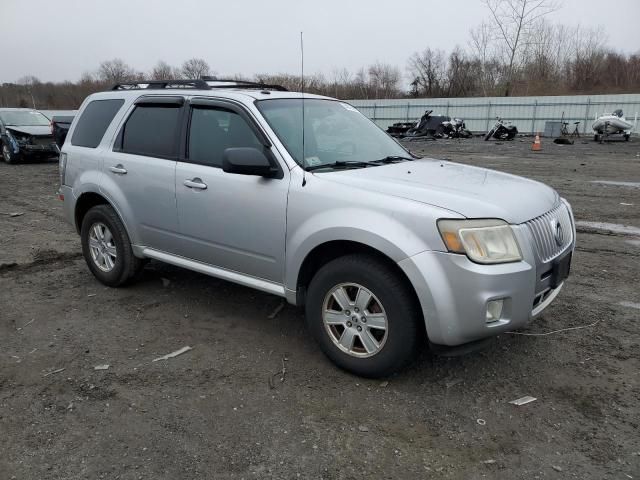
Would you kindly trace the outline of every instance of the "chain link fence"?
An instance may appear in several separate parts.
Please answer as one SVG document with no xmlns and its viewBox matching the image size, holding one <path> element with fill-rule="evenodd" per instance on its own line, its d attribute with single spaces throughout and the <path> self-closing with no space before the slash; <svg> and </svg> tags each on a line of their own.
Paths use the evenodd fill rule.
<svg viewBox="0 0 640 480">
<path fill-rule="evenodd" d="M 640 116 L 640 94 L 520 97 L 443 98 L 436 98 L 372 100 L 353 100 L 349 102 L 385 130 L 392 123 L 415 121 L 419 119 L 426 110 L 434 110 L 433 115 L 444 115 L 464 119 L 469 130 L 480 133 L 488 131 L 495 122 L 497 116 L 516 125 L 520 133 L 533 133 L 544 132 L 546 122 L 569 122 L 568 131 L 572 132 L 576 123 L 581 135 L 591 135 L 591 125 L 596 117 L 622 108 L 627 120 L 632 122 L 636 127 Z"/>
</svg>

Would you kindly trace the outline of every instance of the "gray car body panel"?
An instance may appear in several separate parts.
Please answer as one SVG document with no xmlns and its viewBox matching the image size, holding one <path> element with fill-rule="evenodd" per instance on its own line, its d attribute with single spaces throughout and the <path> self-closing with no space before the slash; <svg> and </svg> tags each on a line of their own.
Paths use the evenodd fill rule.
<svg viewBox="0 0 640 480">
<path fill-rule="evenodd" d="M 561 201 L 555 191 L 544 184 L 508 174 L 439 160 L 425 159 L 356 170 L 304 173 L 256 108 L 255 101 L 264 98 L 301 98 L 298 93 L 227 90 L 118 91 L 95 94 L 85 100 L 73 122 L 62 150 L 67 156 L 65 183 L 60 190 L 65 194 L 65 215 L 74 223 L 75 202 L 85 193 L 99 193 L 112 205 L 124 223 L 137 256 L 153 258 L 286 297 L 289 302 L 296 303 L 300 272 L 307 256 L 327 242 L 346 241 L 370 246 L 396 263 L 410 281 L 419 299 L 430 341 L 446 345 L 458 345 L 525 325 L 533 316 L 532 301 L 539 292 L 539 271 L 547 267 L 536 260 L 530 234 L 521 224 L 549 211 Z M 271 179 L 228 174 L 218 168 L 114 152 L 112 144 L 138 98 L 149 94 L 209 98 L 233 102 L 243 108 L 272 143 L 272 152 L 285 174 L 282 179 Z M 522 251 L 523 261 L 497 265 L 482 265 L 471 262 L 466 256 L 448 253 L 435 223 L 440 219 L 495 218 L 511 223 Z M 88 101 L 118 97 L 125 100 L 96 149 L 73 146 L 70 139 Z M 506 297 L 504 319 L 491 326 L 484 321 L 487 300 Z M 197 192 L 184 188 L 183 181 L 198 176 L 212 188 Z M 126 176 L 113 173 L 109 168 L 121 165 L 127 170 Z M 575 248 L 575 233 L 567 250 Z"/>
</svg>

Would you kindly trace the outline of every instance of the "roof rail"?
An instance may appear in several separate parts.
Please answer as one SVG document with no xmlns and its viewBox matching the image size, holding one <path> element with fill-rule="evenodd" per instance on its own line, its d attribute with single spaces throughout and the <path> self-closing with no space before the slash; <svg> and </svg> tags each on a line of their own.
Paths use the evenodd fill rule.
<svg viewBox="0 0 640 480">
<path fill-rule="evenodd" d="M 177 80 L 144 80 L 133 82 L 125 82 L 114 85 L 111 90 L 127 90 L 150 89 L 168 89 L 172 88 L 181 89 L 195 89 L 208 90 L 212 88 L 202 79 L 194 80 L 175 79 Z"/>
<path fill-rule="evenodd" d="M 263 82 L 255 82 L 242 80 L 230 79 L 219 79 L 214 76 L 202 76 L 201 79 L 208 82 L 233 83 L 235 85 L 208 85 L 212 88 L 233 88 L 256 89 L 267 89 L 279 91 L 288 91 L 288 89 L 283 86 L 275 84 L 266 84 Z"/>
</svg>

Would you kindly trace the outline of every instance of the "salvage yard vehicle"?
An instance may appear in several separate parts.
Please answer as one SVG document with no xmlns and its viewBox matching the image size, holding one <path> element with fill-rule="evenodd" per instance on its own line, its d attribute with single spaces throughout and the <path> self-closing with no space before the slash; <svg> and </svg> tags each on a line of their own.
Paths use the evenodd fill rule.
<svg viewBox="0 0 640 480">
<path fill-rule="evenodd" d="M 52 157 L 59 154 L 52 135 L 49 119 L 41 113 L 35 110 L 23 108 L 1 108 L 0 113 L 0 140 L 3 158 L 6 163 L 15 163 L 23 159 Z"/>
<path fill-rule="evenodd" d="M 154 259 L 284 297 L 291 304 L 305 306 L 307 327 L 325 354 L 341 368 L 366 377 L 387 376 L 408 364 L 426 342 L 437 352 L 459 353 L 486 345 L 488 338 L 526 325 L 555 299 L 568 276 L 576 238 L 571 206 L 547 185 L 509 174 L 434 159 L 416 158 L 348 103 L 326 97 L 290 92 L 279 86 L 227 81 L 178 80 L 116 85 L 112 91 L 93 94 L 84 101 L 72 125 L 60 156 L 60 193 L 66 218 L 78 229 L 87 266 L 100 282 L 116 288 L 134 279 L 147 259 Z"/>
<path fill-rule="evenodd" d="M 73 120 L 74 116 L 70 115 L 56 115 L 51 117 L 51 132 L 56 144 L 61 148 L 66 138 L 69 129 Z"/>
</svg>

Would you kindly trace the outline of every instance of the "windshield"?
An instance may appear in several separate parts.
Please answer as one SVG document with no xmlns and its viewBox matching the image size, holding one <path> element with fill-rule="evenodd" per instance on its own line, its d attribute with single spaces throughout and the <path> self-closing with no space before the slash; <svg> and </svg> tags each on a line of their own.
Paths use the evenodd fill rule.
<svg viewBox="0 0 640 480">
<path fill-rule="evenodd" d="M 373 123 L 352 106 L 342 102 L 329 100 L 304 99 L 304 114 L 305 128 L 304 143 L 305 163 L 302 162 L 302 99 L 274 99 L 256 101 L 258 108 L 296 162 L 302 166 L 315 169 L 343 162 L 354 165 L 358 162 L 368 162 L 389 157 L 407 157 L 411 155 Z"/>
<path fill-rule="evenodd" d="M 49 119 L 39 112 L 33 111 L 7 111 L 3 112 L 0 112 L 0 118 L 5 125 L 6 126 L 49 126 L 50 122 Z"/>
</svg>

